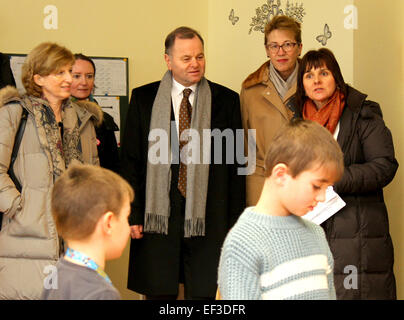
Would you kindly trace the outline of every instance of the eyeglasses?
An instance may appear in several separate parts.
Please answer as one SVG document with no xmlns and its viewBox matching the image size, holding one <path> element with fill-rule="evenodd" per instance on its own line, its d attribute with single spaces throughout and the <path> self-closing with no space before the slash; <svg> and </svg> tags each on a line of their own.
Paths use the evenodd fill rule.
<svg viewBox="0 0 404 320">
<path fill-rule="evenodd" d="M 281 47 L 285 52 L 289 52 L 298 44 L 295 42 L 285 42 L 284 44 L 280 45 L 279 45 L 275 43 L 268 44 L 267 47 L 272 53 L 277 53 Z"/>
</svg>

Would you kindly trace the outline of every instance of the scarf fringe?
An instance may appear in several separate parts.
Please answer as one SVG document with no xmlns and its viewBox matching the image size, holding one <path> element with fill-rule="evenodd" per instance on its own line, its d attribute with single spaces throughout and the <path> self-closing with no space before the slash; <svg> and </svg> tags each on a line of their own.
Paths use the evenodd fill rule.
<svg viewBox="0 0 404 320">
<path fill-rule="evenodd" d="M 185 238 L 189 238 L 193 236 L 205 236 L 205 219 L 201 218 L 198 218 L 194 219 L 186 219 L 184 223 L 184 236 Z"/>
<path fill-rule="evenodd" d="M 145 215 L 144 232 L 157 233 L 168 235 L 168 216 L 164 216 L 151 213 L 146 213 Z"/>
<path fill-rule="evenodd" d="M 146 232 L 163 234 L 168 235 L 168 217 L 163 216 L 150 213 L 145 214 L 144 232 Z M 205 236 L 205 220 L 201 218 L 191 219 L 185 220 L 184 225 L 184 237 L 188 238 L 196 236 Z"/>
<path fill-rule="evenodd" d="M 149 161 L 147 162 L 146 183 L 146 193 L 145 214 L 144 231 L 163 234 L 168 234 L 168 221 L 170 214 L 171 162 L 167 164 L 159 163 L 155 166 Z M 198 165 L 190 163 L 187 169 L 187 189 L 185 209 L 184 230 L 184 237 L 201 236 L 205 236 L 205 224 L 206 204 L 209 174 L 209 165 Z M 153 103 L 149 132 L 155 129 L 163 130 L 170 134 L 171 139 L 177 139 L 173 137 L 177 131 L 171 127 L 171 99 L 172 75 L 170 71 L 167 71 L 160 83 L 157 94 Z M 196 129 L 202 138 L 204 129 L 211 129 L 211 103 L 212 99 L 210 87 L 208 81 L 203 77 L 199 83 L 195 98 L 195 113 L 191 122 L 191 128 Z M 153 140 L 149 140 L 148 153 L 154 145 Z M 210 139 L 208 139 L 206 149 L 210 150 Z M 202 141 L 201 149 L 205 151 L 205 142 Z M 169 142 L 167 150 L 172 150 Z"/>
</svg>

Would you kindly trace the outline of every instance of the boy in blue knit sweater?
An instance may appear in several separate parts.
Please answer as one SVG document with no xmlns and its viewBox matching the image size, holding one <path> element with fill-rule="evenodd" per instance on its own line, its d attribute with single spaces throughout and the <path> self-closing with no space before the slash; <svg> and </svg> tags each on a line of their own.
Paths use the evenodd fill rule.
<svg viewBox="0 0 404 320">
<path fill-rule="evenodd" d="M 223 246 L 219 265 L 218 280 L 218 289 L 222 299 L 280 299 L 336 299 L 333 277 L 333 258 L 323 231 L 321 227 L 300 217 L 313 209 L 319 201 L 324 201 L 327 187 L 334 184 L 342 175 L 344 169 L 342 152 L 338 144 L 326 129 L 314 122 L 303 120 L 298 120 L 290 123 L 274 138 L 265 160 L 266 178 L 260 198 L 256 206 L 247 208 L 227 236 Z"/>
</svg>

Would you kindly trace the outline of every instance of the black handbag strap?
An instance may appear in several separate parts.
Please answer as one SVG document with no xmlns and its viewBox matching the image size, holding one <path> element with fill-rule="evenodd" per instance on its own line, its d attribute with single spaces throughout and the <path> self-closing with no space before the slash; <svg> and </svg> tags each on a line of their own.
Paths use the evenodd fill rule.
<svg viewBox="0 0 404 320">
<path fill-rule="evenodd" d="M 19 126 L 16 134 L 12 152 L 11 159 L 8 171 L 8 173 L 15 186 L 20 193 L 22 188 L 20 183 L 16 177 L 14 173 L 13 167 L 15 160 L 16 160 L 19 149 L 24 133 L 28 115 L 28 111 L 24 108 L 22 108 L 22 114 Z"/>
</svg>

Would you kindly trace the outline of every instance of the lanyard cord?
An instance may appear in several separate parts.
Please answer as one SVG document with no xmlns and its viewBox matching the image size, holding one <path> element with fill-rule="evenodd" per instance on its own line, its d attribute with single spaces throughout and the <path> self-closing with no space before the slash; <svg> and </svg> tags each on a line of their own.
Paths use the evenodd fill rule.
<svg viewBox="0 0 404 320">
<path fill-rule="evenodd" d="M 70 248 L 67 248 L 65 255 L 73 260 L 77 261 L 82 263 L 89 268 L 95 271 L 101 276 L 109 283 L 112 284 L 111 280 L 105 272 L 105 271 L 100 268 L 96 262 L 87 256 L 77 251 Z"/>
</svg>

